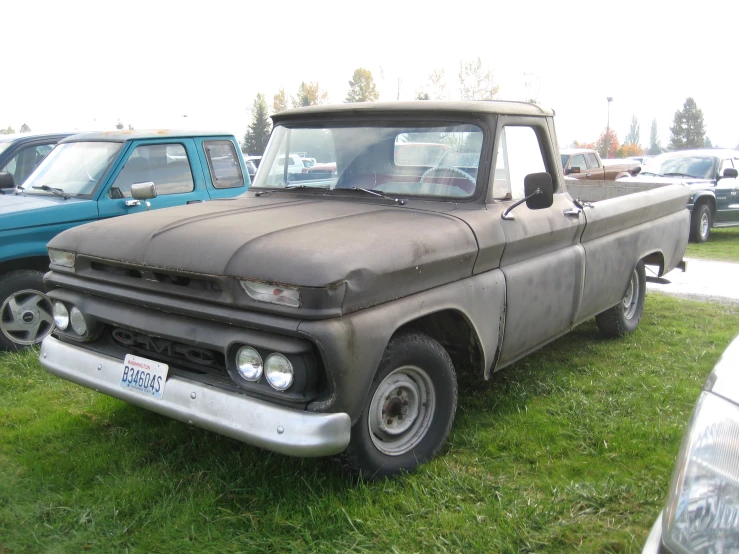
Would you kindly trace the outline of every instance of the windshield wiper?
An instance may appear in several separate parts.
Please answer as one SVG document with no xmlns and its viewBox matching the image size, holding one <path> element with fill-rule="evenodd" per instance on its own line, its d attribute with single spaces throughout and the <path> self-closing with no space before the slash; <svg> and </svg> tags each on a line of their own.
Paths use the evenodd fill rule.
<svg viewBox="0 0 739 554">
<path fill-rule="evenodd" d="M 392 196 L 384 192 L 375 190 L 368 189 L 360 187 L 353 187 L 346 189 L 332 189 L 335 190 L 342 191 L 346 190 L 359 191 L 372 195 L 387 199 L 392 201 L 397 204 L 401 205 L 405 205 L 405 200 Z"/>
<path fill-rule="evenodd" d="M 699 178 L 688 174 L 687 174 L 676 172 L 669 172 L 662 175 L 667 177 L 672 176 L 677 176 L 686 177 L 695 179 Z"/>
<path fill-rule="evenodd" d="M 313 186 L 302 184 L 296 184 L 294 185 L 288 185 L 284 187 L 280 188 L 276 188 L 261 190 L 256 192 L 254 196 L 262 196 L 260 195 L 276 192 L 283 192 L 291 190 L 300 189 L 325 190 L 324 189 L 328 188 L 323 186 Z"/>
<path fill-rule="evenodd" d="M 33 186 L 32 189 L 42 190 L 50 192 L 67 200 L 72 197 L 66 194 L 65 194 L 63 189 L 51 187 L 47 185 L 43 185 L 39 186 Z"/>
</svg>

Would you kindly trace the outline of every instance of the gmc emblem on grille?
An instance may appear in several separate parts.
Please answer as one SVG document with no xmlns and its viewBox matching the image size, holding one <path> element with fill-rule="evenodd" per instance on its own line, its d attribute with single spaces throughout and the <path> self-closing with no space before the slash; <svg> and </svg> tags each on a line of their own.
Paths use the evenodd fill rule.
<svg viewBox="0 0 739 554">
<path fill-rule="evenodd" d="M 215 362 L 215 358 L 214 353 L 208 350 L 177 343 L 164 339 L 151 337 L 143 334 L 117 328 L 112 331 L 113 339 L 123 346 L 140 348 L 152 352 L 165 355 L 169 357 L 182 357 L 195 364 L 210 366 Z"/>
</svg>

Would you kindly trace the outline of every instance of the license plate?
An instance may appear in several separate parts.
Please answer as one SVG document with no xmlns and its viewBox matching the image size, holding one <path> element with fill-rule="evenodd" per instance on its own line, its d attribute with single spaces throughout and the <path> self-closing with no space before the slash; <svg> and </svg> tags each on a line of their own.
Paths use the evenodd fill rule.
<svg viewBox="0 0 739 554">
<path fill-rule="evenodd" d="M 153 397 L 157 399 L 162 399 L 163 392 L 168 372 L 168 365 L 164 364 L 138 356 L 127 354 L 124 360 L 120 386 L 143 395 Z"/>
</svg>

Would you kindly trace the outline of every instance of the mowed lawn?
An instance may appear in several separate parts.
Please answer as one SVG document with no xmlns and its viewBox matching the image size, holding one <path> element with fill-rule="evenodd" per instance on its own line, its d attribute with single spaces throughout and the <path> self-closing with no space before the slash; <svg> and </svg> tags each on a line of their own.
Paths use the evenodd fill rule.
<svg viewBox="0 0 739 554">
<path fill-rule="evenodd" d="M 0 553 L 9 552 L 527 552 L 639 552 L 664 499 L 678 447 L 691 410 L 704 381 L 722 351 L 739 331 L 739 315 L 735 308 L 678 300 L 650 293 L 640 330 L 622 340 L 604 340 L 592 321 L 481 384 L 468 379 L 462 380 L 460 407 L 450 440 L 440 457 L 413 474 L 390 481 L 360 483 L 343 472 L 337 460 L 291 458 L 273 454 L 164 418 L 47 375 L 32 354 L 0 354 Z"/>
<path fill-rule="evenodd" d="M 711 229 L 708 242 L 700 244 L 689 243 L 685 255 L 687 257 L 724 261 L 739 262 L 739 227 L 733 227 L 731 228 Z"/>
</svg>

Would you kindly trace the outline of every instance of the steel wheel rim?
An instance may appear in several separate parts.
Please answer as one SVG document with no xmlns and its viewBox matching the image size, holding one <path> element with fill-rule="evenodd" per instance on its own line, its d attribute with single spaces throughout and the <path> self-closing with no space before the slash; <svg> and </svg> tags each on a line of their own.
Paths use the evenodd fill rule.
<svg viewBox="0 0 739 554">
<path fill-rule="evenodd" d="M 425 437 L 431 425 L 435 409 L 435 391 L 433 383 L 427 372 L 416 366 L 402 366 L 386 376 L 376 389 L 370 403 L 368 423 L 370 438 L 377 449 L 386 455 L 399 456 L 412 451 Z"/>
<path fill-rule="evenodd" d="M 700 232 L 702 237 L 706 237 L 708 233 L 709 227 L 709 218 L 707 213 L 703 212 L 701 215 L 700 224 Z"/>
<path fill-rule="evenodd" d="M 6 299 L 0 308 L 0 329 L 5 337 L 14 343 L 26 346 L 40 343 L 54 328 L 52 305 L 50 299 L 44 294 L 37 290 L 27 289 L 16 292 Z"/>
<path fill-rule="evenodd" d="M 626 319 L 631 319 L 634 315 L 636 311 L 639 297 L 639 277 L 636 269 L 634 269 L 625 295 L 623 299 L 624 315 Z"/>
</svg>

